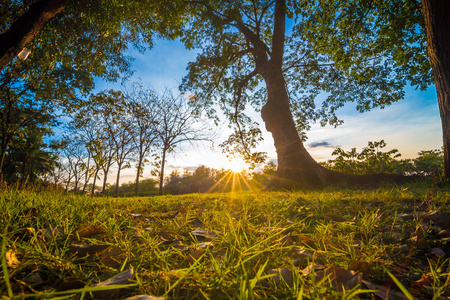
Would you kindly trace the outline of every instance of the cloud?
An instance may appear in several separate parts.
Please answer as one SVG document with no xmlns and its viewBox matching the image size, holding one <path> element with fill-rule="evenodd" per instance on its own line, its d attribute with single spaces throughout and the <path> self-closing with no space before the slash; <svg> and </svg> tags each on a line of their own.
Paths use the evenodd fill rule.
<svg viewBox="0 0 450 300">
<path fill-rule="evenodd" d="M 324 141 L 317 141 L 309 144 L 308 147 L 312 149 L 313 148 L 336 148 L 336 145 L 331 144 L 330 142 Z"/>
</svg>

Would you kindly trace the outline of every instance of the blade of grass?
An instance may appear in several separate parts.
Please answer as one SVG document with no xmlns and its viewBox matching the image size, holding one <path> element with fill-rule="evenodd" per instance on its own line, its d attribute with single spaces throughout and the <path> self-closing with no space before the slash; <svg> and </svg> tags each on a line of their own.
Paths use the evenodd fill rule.
<svg viewBox="0 0 450 300">
<path fill-rule="evenodd" d="M 385 268 L 384 268 L 385 270 L 391 278 L 397 285 L 403 293 L 409 300 L 413 300 L 415 299 L 401 282 L 391 273 Z"/>
<path fill-rule="evenodd" d="M 3 233 L 2 239 L 2 243 L 1 254 L 2 260 L 1 262 L 4 276 L 5 280 L 5 284 L 7 289 L 7 291 L 9 298 L 13 298 L 14 295 L 11 286 L 9 279 L 9 275 L 8 268 L 6 260 L 6 244 L 7 232 L 8 226 L 5 226 Z"/>
</svg>

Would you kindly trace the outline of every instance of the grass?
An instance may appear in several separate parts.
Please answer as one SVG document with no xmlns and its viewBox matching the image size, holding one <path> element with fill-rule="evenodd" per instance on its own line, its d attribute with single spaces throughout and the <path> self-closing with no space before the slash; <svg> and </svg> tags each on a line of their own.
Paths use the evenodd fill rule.
<svg viewBox="0 0 450 300">
<path fill-rule="evenodd" d="M 439 210 L 450 212 L 450 192 L 439 188 L 431 197 L 425 184 L 416 184 L 405 187 L 386 187 L 369 190 L 333 189 L 303 192 L 257 192 L 125 198 L 94 198 L 51 191 L 4 189 L 0 192 L 0 225 L 2 237 L 0 292 L 4 299 L 40 298 L 69 299 L 99 298 L 120 299 L 142 294 L 177 299 L 371 299 L 385 295 L 423 299 L 439 299 L 450 297 L 450 282 L 449 243 L 436 234 L 441 230 L 423 217 L 423 212 Z M 95 285 L 132 268 L 132 279 L 105 286 Z M 82 250 L 73 245 L 98 245 L 88 250 Z M 311 271 L 306 270 L 315 264 Z"/>
</svg>

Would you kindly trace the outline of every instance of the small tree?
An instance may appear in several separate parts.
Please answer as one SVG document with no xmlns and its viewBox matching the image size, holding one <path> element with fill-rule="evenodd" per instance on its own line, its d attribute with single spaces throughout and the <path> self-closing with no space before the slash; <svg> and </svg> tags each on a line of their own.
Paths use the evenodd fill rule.
<svg viewBox="0 0 450 300">
<path fill-rule="evenodd" d="M 157 97 L 154 91 L 148 88 L 144 88 L 142 84 L 135 83 L 125 91 L 125 97 L 127 102 L 127 106 L 133 125 L 133 138 L 132 140 L 137 158 L 135 188 L 135 195 L 138 195 L 140 177 L 142 176 L 143 168 L 151 151 L 152 147 L 156 146 L 156 142 L 158 138 L 157 131 L 157 126 L 158 126 L 156 105 Z"/>
<path fill-rule="evenodd" d="M 378 142 L 368 142 L 368 146 L 363 148 L 359 154 L 354 147 L 350 151 L 346 151 L 341 148 L 336 148 L 331 155 L 337 156 L 334 160 L 329 160 L 326 164 L 330 169 L 349 174 L 359 174 L 357 175 L 383 173 L 394 174 L 404 174 L 409 173 L 414 169 L 410 161 L 411 160 L 401 160 L 397 159 L 402 156 L 397 149 L 393 149 L 386 152 L 379 150 L 386 147 L 386 141 L 382 140 Z"/>
<path fill-rule="evenodd" d="M 160 97 L 156 103 L 156 114 L 158 117 L 158 124 L 157 135 L 161 148 L 161 155 L 159 190 L 161 195 L 163 192 L 164 171 L 167 154 L 173 151 L 178 144 L 185 142 L 189 142 L 211 140 L 207 133 L 205 127 L 200 127 L 201 108 L 196 106 L 195 103 L 189 106 L 186 102 L 186 99 L 183 94 L 175 98 L 172 93 L 166 90 L 164 94 Z"/>
</svg>

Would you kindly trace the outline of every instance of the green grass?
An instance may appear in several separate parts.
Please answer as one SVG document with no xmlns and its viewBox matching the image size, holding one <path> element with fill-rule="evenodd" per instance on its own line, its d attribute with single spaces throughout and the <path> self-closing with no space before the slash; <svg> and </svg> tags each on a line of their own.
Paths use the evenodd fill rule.
<svg viewBox="0 0 450 300">
<path fill-rule="evenodd" d="M 387 187 L 370 190 L 329 189 L 321 191 L 297 192 L 249 192 L 237 194 L 193 194 L 189 195 L 127 198 L 94 198 L 51 191 L 4 189 L 0 192 L 1 264 L 0 292 L 4 299 L 40 298 L 81 299 L 89 297 L 92 291 L 115 288 L 114 293 L 104 297 L 121 299 L 142 294 L 179 299 L 375 299 L 374 293 L 383 293 L 383 287 L 392 292 L 420 299 L 438 299 L 449 297 L 450 270 L 449 263 L 450 245 L 437 236 L 438 229 L 421 216 L 422 212 L 438 210 L 450 212 L 450 192 L 441 189 L 430 198 L 426 184 L 417 184 L 406 187 Z M 336 280 L 326 272 L 350 269 L 362 271 L 362 279 L 374 285 L 334 285 L 346 276 L 339 273 Z M 133 267 L 134 274 L 126 285 L 102 288 L 93 286 Z M 87 256 L 74 253 L 72 245 L 98 245 L 110 245 L 103 251 L 92 250 Z M 301 272 L 313 262 L 318 267 L 308 274 Z M 193 235 L 195 229 L 204 229 L 206 236 Z M 435 247 L 445 252 L 446 256 L 433 255 Z M 46 236 L 42 230 L 47 228 L 59 228 Z M 84 236 L 80 226 L 90 231 L 91 236 Z"/>
</svg>

